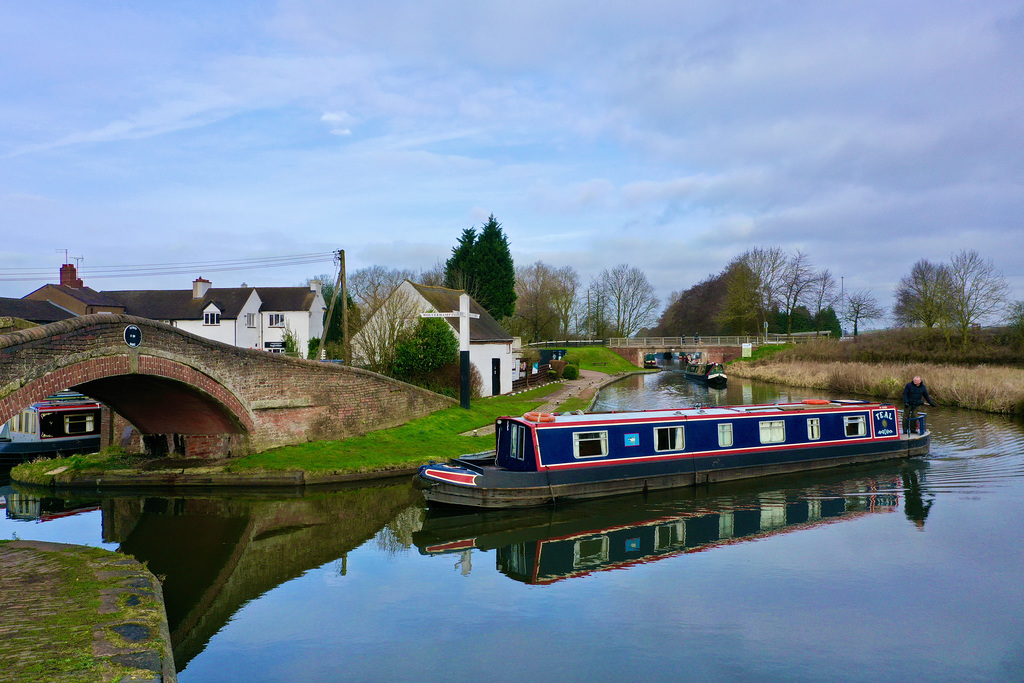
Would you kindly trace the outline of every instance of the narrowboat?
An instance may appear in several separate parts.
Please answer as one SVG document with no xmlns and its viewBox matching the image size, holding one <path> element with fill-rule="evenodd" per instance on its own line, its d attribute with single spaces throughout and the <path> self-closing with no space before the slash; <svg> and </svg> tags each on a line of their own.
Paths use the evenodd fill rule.
<svg viewBox="0 0 1024 683">
<path fill-rule="evenodd" d="M 643 368 L 658 368 L 657 359 L 657 355 L 653 353 L 645 354 Z"/>
<path fill-rule="evenodd" d="M 684 373 L 687 378 L 707 385 L 713 388 L 725 388 L 727 385 L 727 376 L 723 366 L 718 363 L 689 363 L 685 366 Z"/>
<path fill-rule="evenodd" d="M 527 413 L 520 417 L 499 417 L 495 423 L 495 450 L 422 466 L 413 479 L 429 503 L 486 508 L 521 507 L 741 479 L 928 454 L 930 438 L 922 413 L 918 418 L 917 433 L 901 434 L 898 410 L 890 404 L 856 400 L 809 399 L 801 402 L 608 413 Z"/>
<path fill-rule="evenodd" d="M 98 451 L 100 447 L 100 434 L 102 405 L 76 392 L 61 392 L 23 409 L 0 427 L 0 463 L 20 463 L 40 456 Z"/>
</svg>

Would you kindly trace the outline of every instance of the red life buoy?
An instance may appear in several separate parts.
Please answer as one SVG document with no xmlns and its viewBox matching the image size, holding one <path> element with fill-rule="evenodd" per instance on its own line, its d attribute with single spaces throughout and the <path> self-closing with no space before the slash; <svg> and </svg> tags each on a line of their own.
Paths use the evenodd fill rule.
<svg viewBox="0 0 1024 683">
<path fill-rule="evenodd" d="M 831 401 L 822 399 L 803 399 L 802 403 L 810 405 L 826 405 L 831 403 Z"/>
<path fill-rule="evenodd" d="M 526 412 L 523 417 L 527 420 L 535 422 L 555 422 L 555 415 L 550 413 L 534 412 Z"/>
</svg>

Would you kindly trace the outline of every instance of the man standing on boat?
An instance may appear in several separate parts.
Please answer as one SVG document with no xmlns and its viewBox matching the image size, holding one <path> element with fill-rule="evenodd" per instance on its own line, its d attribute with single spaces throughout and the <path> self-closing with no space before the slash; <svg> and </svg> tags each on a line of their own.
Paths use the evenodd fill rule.
<svg viewBox="0 0 1024 683">
<path fill-rule="evenodd" d="M 917 425 L 914 421 L 917 416 L 917 410 L 924 402 L 933 407 L 935 406 L 928 393 L 925 385 L 920 376 L 914 376 L 912 381 L 906 384 L 903 393 L 903 401 L 905 405 L 904 414 L 904 431 L 910 433 L 912 422 L 914 433 L 918 431 Z"/>
</svg>

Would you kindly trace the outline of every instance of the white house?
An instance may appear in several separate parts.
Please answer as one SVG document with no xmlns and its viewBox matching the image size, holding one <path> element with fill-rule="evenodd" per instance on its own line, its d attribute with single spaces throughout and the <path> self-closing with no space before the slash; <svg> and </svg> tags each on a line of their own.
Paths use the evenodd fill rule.
<svg viewBox="0 0 1024 683">
<path fill-rule="evenodd" d="M 290 333 L 300 354 L 306 357 L 309 339 L 322 337 L 325 307 L 320 281 L 312 281 L 309 287 L 262 287 L 214 288 L 210 281 L 200 277 L 193 281 L 192 290 L 130 290 L 97 292 L 86 287 L 78 277 L 72 264 L 61 268 L 61 285 L 47 285 L 28 295 L 25 299 L 48 301 L 71 313 L 79 315 L 100 312 L 129 314 L 163 322 L 199 336 L 240 347 L 264 350 L 279 353 L 285 351 L 285 334 Z"/>
<path fill-rule="evenodd" d="M 361 331 L 352 338 L 353 363 L 364 364 L 374 355 L 374 345 L 387 342 L 390 330 L 413 327 L 422 314 L 430 312 L 445 313 L 459 311 L 459 298 L 463 291 L 422 285 L 406 280 L 390 294 L 387 301 L 367 319 Z M 519 376 L 518 349 L 512 336 L 482 307 L 471 298 L 469 311 L 480 316 L 470 319 L 470 362 L 478 371 L 482 380 L 481 396 L 490 396 L 511 392 L 513 380 Z M 455 336 L 458 340 L 459 318 L 445 318 Z"/>
</svg>

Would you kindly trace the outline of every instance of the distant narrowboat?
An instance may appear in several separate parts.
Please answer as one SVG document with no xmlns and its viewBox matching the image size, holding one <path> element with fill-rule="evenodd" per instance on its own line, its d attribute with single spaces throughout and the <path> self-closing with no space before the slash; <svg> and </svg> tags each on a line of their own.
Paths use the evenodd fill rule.
<svg viewBox="0 0 1024 683">
<path fill-rule="evenodd" d="M 414 480 L 429 503 L 489 508 L 537 506 L 564 500 L 576 500 L 817 469 L 928 454 L 930 435 L 920 414 L 916 433 L 901 434 L 898 411 L 893 405 L 866 401 L 811 399 L 794 403 L 614 413 L 572 414 L 528 413 L 521 417 L 498 417 L 495 427 L 495 450 L 422 466 Z"/>
<path fill-rule="evenodd" d="M 645 354 L 644 361 L 644 368 L 658 368 L 657 359 L 657 355 L 653 353 Z"/>
<path fill-rule="evenodd" d="M 687 378 L 707 385 L 713 388 L 725 388 L 727 385 L 727 376 L 723 366 L 718 363 L 689 363 L 685 366 L 684 373 Z"/>
<path fill-rule="evenodd" d="M 100 446 L 101 412 L 103 405 L 76 392 L 61 392 L 22 410 L 0 427 L 0 463 L 20 463 L 40 456 L 98 451 Z"/>
</svg>

